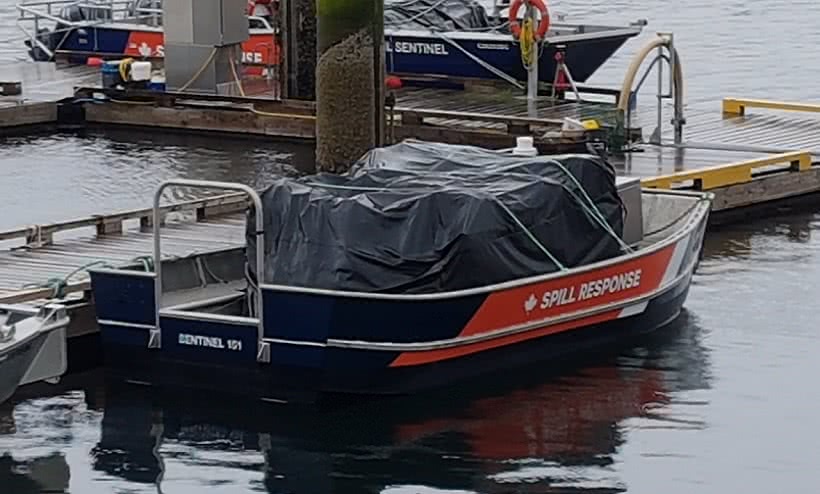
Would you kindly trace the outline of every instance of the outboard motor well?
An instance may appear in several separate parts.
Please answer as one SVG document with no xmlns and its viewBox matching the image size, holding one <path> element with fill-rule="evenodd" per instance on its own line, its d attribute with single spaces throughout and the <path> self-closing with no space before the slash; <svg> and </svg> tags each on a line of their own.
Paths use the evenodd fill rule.
<svg viewBox="0 0 820 494">
<path fill-rule="evenodd" d="M 58 45 L 59 41 L 57 32 L 53 32 L 46 28 L 40 28 L 36 35 L 36 39 L 52 53 L 55 51 Z M 51 61 L 51 56 L 38 43 L 34 43 L 31 39 L 26 39 L 24 42 L 28 48 L 28 54 L 33 61 L 43 62 L 44 61 Z M 58 23 L 54 30 L 65 29 L 66 25 Z"/>
</svg>

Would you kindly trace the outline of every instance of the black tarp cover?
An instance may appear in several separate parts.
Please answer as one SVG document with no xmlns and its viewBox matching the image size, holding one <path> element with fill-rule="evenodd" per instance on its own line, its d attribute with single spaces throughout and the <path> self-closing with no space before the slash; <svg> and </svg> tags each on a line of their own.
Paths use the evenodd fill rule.
<svg viewBox="0 0 820 494">
<path fill-rule="evenodd" d="M 292 286 L 385 293 L 425 293 L 469 288 L 556 271 L 558 267 L 531 236 L 565 267 L 575 267 L 621 254 L 621 242 L 593 220 L 579 184 L 618 237 L 623 233 L 623 211 L 612 167 L 596 155 L 574 155 L 523 157 L 475 147 L 408 141 L 373 150 L 358 161 L 347 175 L 321 174 L 298 178 L 279 178 L 262 193 L 266 248 L 266 282 Z M 248 214 L 248 261 L 255 279 L 254 212 Z"/>
<path fill-rule="evenodd" d="M 396 29 L 419 29 L 441 31 L 466 31 L 487 29 L 492 26 L 483 6 L 479 3 L 473 0 L 386 0 L 384 7 L 384 17 L 385 27 Z"/>
</svg>

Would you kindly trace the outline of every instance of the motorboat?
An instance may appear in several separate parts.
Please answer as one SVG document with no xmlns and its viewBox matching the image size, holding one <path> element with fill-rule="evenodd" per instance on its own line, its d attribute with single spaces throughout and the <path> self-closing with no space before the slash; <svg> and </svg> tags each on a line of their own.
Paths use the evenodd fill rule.
<svg viewBox="0 0 820 494">
<path fill-rule="evenodd" d="M 393 75 L 470 80 L 505 80 L 514 84 L 527 80 L 527 69 L 522 63 L 521 45 L 511 32 L 508 5 L 495 5 L 490 13 L 476 0 L 387 0 L 385 4 L 385 61 L 387 72 Z M 26 0 L 16 6 L 19 12 L 18 25 L 25 35 L 30 57 L 38 61 L 61 59 L 82 63 L 91 57 L 163 60 L 165 51 L 161 0 Z M 564 23 L 551 19 L 544 33 L 538 56 L 538 77 L 540 81 L 553 82 L 558 73 L 557 55 L 565 64 L 575 82 L 583 83 L 621 48 L 626 41 L 640 34 L 645 20 L 619 26 Z M 282 44 L 277 19 L 279 10 L 277 2 L 258 0 L 248 9 L 249 37 L 242 45 L 242 60 L 247 73 L 271 75 L 281 63 Z"/>
<path fill-rule="evenodd" d="M 26 305 L 0 305 L 0 403 L 8 401 L 20 386 L 42 381 L 55 382 L 65 373 L 67 368 L 67 341 L 66 334 L 69 318 L 64 307 L 57 304 L 46 304 L 39 308 Z"/>
<path fill-rule="evenodd" d="M 681 313 L 699 259 L 713 196 L 707 192 L 642 189 L 638 178 L 619 177 L 604 159 L 596 155 L 515 156 L 508 150 L 408 141 L 369 152 L 345 176 L 322 174 L 279 179 L 262 193 L 240 184 L 183 180 L 165 181 L 156 192 L 154 225 L 160 225 L 159 197 L 170 186 L 217 188 L 239 191 L 250 196 L 245 244 L 227 250 L 209 251 L 206 244 L 195 256 L 158 261 L 152 273 L 139 266 L 91 270 L 91 280 L 107 369 L 125 380 L 144 384 L 226 390 L 270 400 L 314 399 L 324 394 L 404 394 L 449 384 L 510 366 L 553 359 L 665 326 Z M 162 259 L 159 228 L 154 226 L 154 259 Z"/>
</svg>

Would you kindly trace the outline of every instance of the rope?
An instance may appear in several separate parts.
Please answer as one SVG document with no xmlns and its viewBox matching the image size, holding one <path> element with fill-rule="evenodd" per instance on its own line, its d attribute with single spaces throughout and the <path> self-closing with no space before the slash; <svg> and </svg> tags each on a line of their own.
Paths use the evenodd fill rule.
<svg viewBox="0 0 820 494">
<path fill-rule="evenodd" d="M 548 258 L 550 261 L 562 271 L 569 269 L 561 263 L 537 238 L 503 202 L 498 196 L 487 193 L 487 196 L 493 199 L 527 236 Z M 312 185 L 321 186 L 333 189 L 334 188 L 346 190 L 368 190 L 380 192 L 386 190 L 385 188 L 365 187 L 358 187 L 327 184 L 318 184 L 314 182 L 307 182 Z M 422 191 L 427 189 L 421 188 L 419 189 L 402 189 L 406 191 L 413 191 L 415 190 Z M 574 198 L 578 201 L 574 194 L 570 191 Z M 581 204 L 582 208 L 586 206 Z"/>
<path fill-rule="evenodd" d="M 532 64 L 535 45 L 534 24 L 532 17 L 527 17 L 523 23 L 519 39 L 519 46 L 521 54 L 522 65 L 528 70 Z"/>
<path fill-rule="evenodd" d="M 436 35 L 443 40 L 459 50 L 472 60 L 482 67 L 519 89 L 523 89 L 525 88 L 512 77 L 493 66 L 482 60 L 465 49 L 453 40 L 438 31 Z"/>
<path fill-rule="evenodd" d="M 101 267 L 107 269 L 117 269 L 117 267 L 112 265 L 105 261 L 97 260 L 83 265 L 75 269 L 63 277 L 53 277 L 40 284 L 25 284 L 22 288 L 48 288 L 52 289 L 52 294 L 47 298 L 56 298 L 60 299 L 65 297 L 71 279 L 82 272 L 86 272 L 93 267 Z M 140 256 L 130 260 L 133 262 L 140 262 L 147 273 L 153 271 L 154 265 L 152 256 Z"/>
<path fill-rule="evenodd" d="M 87 270 L 92 267 L 97 266 L 108 268 L 114 268 L 104 261 L 93 261 L 77 268 L 62 278 L 56 277 L 49 278 L 47 281 L 41 284 L 28 284 L 23 286 L 23 288 L 51 288 L 53 292 L 50 298 L 64 298 L 66 294 L 66 289 L 71 278 L 80 273 Z"/>
<path fill-rule="evenodd" d="M 131 63 L 134 61 L 133 58 L 126 58 L 122 59 L 118 65 L 119 74 L 121 78 L 124 82 L 128 82 L 128 72 L 130 68 Z"/>
<path fill-rule="evenodd" d="M 590 219 L 616 240 L 623 251 L 631 253 L 634 249 L 623 241 L 612 228 L 577 179 L 559 162 L 551 160 L 568 176 L 581 193 L 582 198 L 573 190 L 563 184 L 558 184 L 568 192 L 584 211 Z M 567 269 L 552 255 L 546 247 L 541 244 L 529 230 L 497 196 L 491 196 L 529 237 L 549 258 L 561 270 Z M 379 192 L 387 190 L 383 187 L 361 187 L 318 183 L 310 181 L 305 184 L 332 189 L 371 191 Z M 416 189 L 401 189 L 406 192 L 428 190 L 424 187 Z"/>
<path fill-rule="evenodd" d="M 153 256 L 149 255 L 144 255 L 146 256 L 141 256 L 137 257 L 132 260 L 134 262 L 138 262 L 142 263 L 143 267 L 146 272 L 150 272 L 154 271 L 154 265 Z"/>
<path fill-rule="evenodd" d="M 594 220 L 609 234 L 616 240 L 624 251 L 631 252 L 634 250 L 627 244 L 616 234 L 585 190 L 572 173 L 556 160 L 550 160 L 563 171 L 580 191 L 588 206 L 578 201 L 587 213 L 591 215 Z"/>
<path fill-rule="evenodd" d="M 235 60 L 232 51 L 230 54 L 230 60 L 229 60 L 233 77 L 241 96 L 244 97 L 246 96 L 242 83 L 237 73 Z"/>
<path fill-rule="evenodd" d="M 246 280 L 251 289 L 247 291 L 247 297 L 248 317 L 256 317 L 256 310 L 257 302 L 255 297 L 258 293 L 258 285 L 254 282 L 250 272 L 250 265 L 246 262 L 244 272 Z M 264 273 L 257 273 L 257 276 L 264 277 Z"/>
<path fill-rule="evenodd" d="M 178 89 L 178 92 L 182 92 L 186 91 L 189 86 L 198 79 L 216 55 L 218 48 L 214 47 L 209 56 L 199 69 L 183 86 Z"/>
<path fill-rule="evenodd" d="M 498 197 L 492 196 L 495 201 L 513 220 L 530 239 L 550 260 L 555 265 L 562 271 L 566 271 L 568 268 L 561 263 L 534 235 L 520 220 Z"/>
<path fill-rule="evenodd" d="M 196 262 L 200 263 L 205 273 L 211 276 L 216 282 L 223 284 L 228 284 L 229 282 L 217 276 L 210 268 L 208 263 L 206 259 L 200 256 Z"/>
</svg>

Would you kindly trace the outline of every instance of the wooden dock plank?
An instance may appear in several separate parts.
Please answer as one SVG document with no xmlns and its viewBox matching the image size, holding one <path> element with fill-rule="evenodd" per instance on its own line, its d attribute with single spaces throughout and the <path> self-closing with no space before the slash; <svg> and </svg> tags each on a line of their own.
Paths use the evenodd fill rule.
<svg viewBox="0 0 820 494">
<path fill-rule="evenodd" d="M 791 113 L 768 110 L 764 112 L 756 113 L 751 109 L 742 116 L 724 116 L 721 111 L 720 102 L 686 109 L 685 115 L 687 122 L 684 128 L 684 142 L 691 147 L 706 147 L 743 149 L 750 152 L 763 152 L 778 153 L 804 149 L 810 150 L 814 155 L 820 155 L 820 115 L 813 113 Z M 672 129 L 668 124 L 664 130 L 664 141 L 672 141 Z M 665 114 L 671 116 L 671 111 Z"/>
<path fill-rule="evenodd" d="M 698 168 L 721 165 L 732 162 L 760 158 L 768 155 L 768 153 L 741 151 L 691 149 L 679 149 L 669 146 L 644 145 L 640 147 L 639 152 L 630 153 L 620 156 L 616 155 L 611 157 L 610 160 L 616 168 L 619 174 L 626 176 L 647 177 L 662 175 Z"/>
<path fill-rule="evenodd" d="M 425 88 L 406 88 L 397 92 L 397 106 L 417 109 L 488 114 L 502 116 L 525 117 L 529 115 L 526 97 L 509 92 L 501 91 L 495 93 L 491 93 Z M 591 101 L 578 102 L 572 101 L 553 101 L 547 97 L 540 97 L 536 105 L 537 114 L 535 118 L 550 120 L 559 120 L 570 118 L 581 120 L 588 119 L 596 119 L 605 125 L 614 125 L 616 110 L 614 103 Z M 636 113 L 634 124 L 640 120 Z"/>
<path fill-rule="evenodd" d="M 152 255 L 153 245 L 151 233 L 127 228 L 123 233 L 102 236 L 88 235 L 43 247 L 0 251 L 0 303 L 15 303 L 39 298 L 45 294 L 32 292 L 28 284 L 43 284 L 52 278 L 62 278 L 92 262 L 102 262 L 113 265 L 132 264 L 137 257 Z M 162 253 L 164 258 L 189 256 L 207 250 L 237 247 L 245 244 L 244 220 L 239 214 L 200 222 L 190 222 L 171 224 L 162 228 Z M 79 291 L 87 289 L 88 276 L 86 272 L 80 272 L 72 278 L 69 291 Z"/>
</svg>

